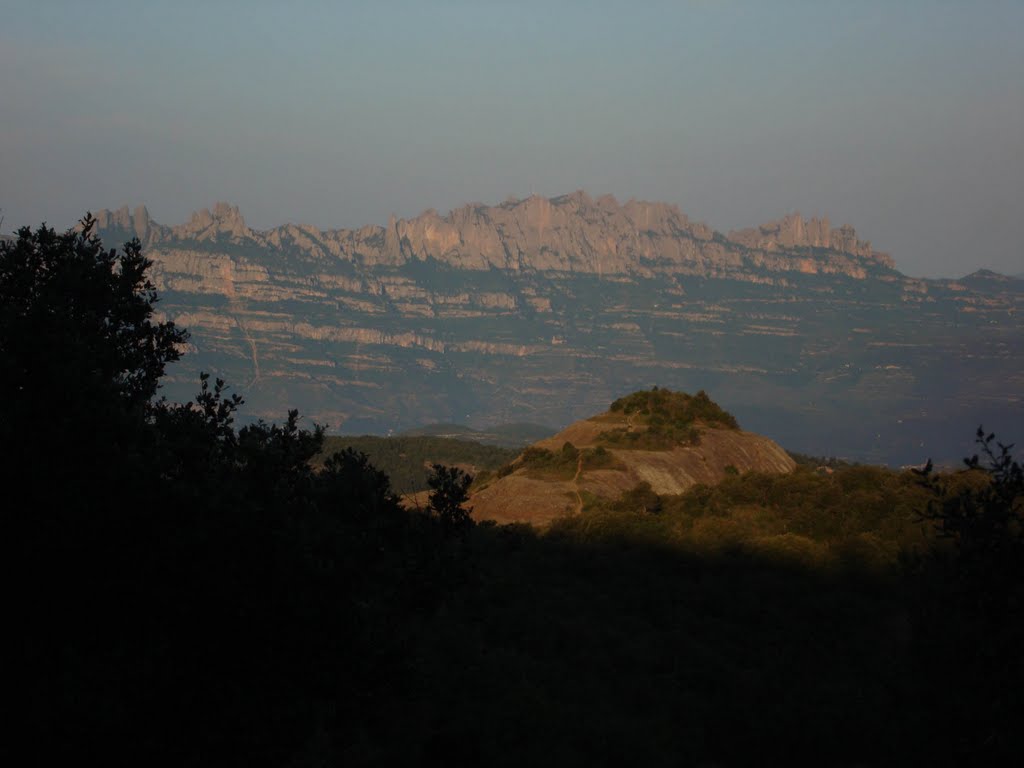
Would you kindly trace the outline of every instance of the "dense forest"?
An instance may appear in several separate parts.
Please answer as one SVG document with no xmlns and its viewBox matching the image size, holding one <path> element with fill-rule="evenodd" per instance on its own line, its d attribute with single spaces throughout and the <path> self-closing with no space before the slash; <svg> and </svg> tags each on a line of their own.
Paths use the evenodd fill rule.
<svg viewBox="0 0 1024 768">
<path fill-rule="evenodd" d="M 511 765 L 1000 764 L 1021 751 L 1024 553 L 1021 525 L 1024 473 L 1008 447 L 979 432 L 979 453 L 958 473 L 898 472 L 870 467 L 802 467 L 788 476 L 739 475 L 666 498 L 641 485 L 614 503 L 587 499 L 582 513 L 543 530 L 474 522 L 465 512 L 468 477 L 457 468 L 433 466 L 426 477 L 431 503 L 421 511 L 404 510 L 388 477 L 358 450 L 325 451 L 323 431 L 301 429 L 295 411 L 278 424 L 234 425 L 244 399 L 205 375 L 193 401 L 176 405 L 158 396 L 163 369 L 181 355 L 188 332 L 156 317 L 157 300 L 138 241 L 109 251 L 92 235 L 88 216 L 78 232 L 21 229 L 15 242 L 0 244 L 0 436 L 7 447 L 0 477 L 9 495 L 3 518 L 11 667 L 18 672 L 6 758 L 30 753 L 35 763 L 99 762 L 110 765 Z M 555 453 L 531 459 L 559 464 Z"/>
</svg>

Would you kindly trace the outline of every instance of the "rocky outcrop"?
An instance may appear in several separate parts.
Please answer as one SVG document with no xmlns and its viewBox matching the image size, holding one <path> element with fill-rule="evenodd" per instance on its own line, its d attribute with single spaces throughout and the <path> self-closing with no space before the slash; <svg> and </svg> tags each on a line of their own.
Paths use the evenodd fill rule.
<svg viewBox="0 0 1024 768">
<path fill-rule="evenodd" d="M 217 202 L 212 210 L 204 209 L 194 212 L 186 224 L 170 227 L 153 222 L 145 205 L 141 205 L 130 211 L 127 205 L 115 210 L 100 209 L 95 215 L 97 230 L 107 239 L 127 238 L 136 237 L 146 246 L 152 246 L 192 242 L 238 242 L 249 241 L 263 245 L 270 244 L 269 233 L 258 236 L 247 227 L 238 208 L 223 202 Z"/>
<path fill-rule="evenodd" d="M 113 211 L 101 209 L 95 215 L 97 230 L 108 240 L 138 238 L 145 246 L 166 241 L 171 234 L 171 230 L 155 223 L 151 220 L 148 210 L 144 205 L 140 205 L 130 212 L 127 205 Z"/>
<path fill-rule="evenodd" d="M 746 229 L 729 232 L 729 240 L 748 248 L 767 251 L 806 247 L 830 250 L 871 260 L 891 268 L 894 264 L 888 255 L 873 250 L 869 241 L 859 241 L 853 227 L 846 225 L 836 228 L 831 227 L 828 217 L 805 220 L 798 212 L 787 215 L 779 220 L 762 225 L 755 229 Z"/>
<path fill-rule="evenodd" d="M 221 202 L 217 202 L 213 209 L 203 209 L 193 213 L 188 223 L 171 228 L 171 233 L 174 238 L 181 240 L 193 240 L 199 242 L 228 240 L 237 242 L 254 239 L 252 231 L 247 227 L 238 207 Z"/>
</svg>

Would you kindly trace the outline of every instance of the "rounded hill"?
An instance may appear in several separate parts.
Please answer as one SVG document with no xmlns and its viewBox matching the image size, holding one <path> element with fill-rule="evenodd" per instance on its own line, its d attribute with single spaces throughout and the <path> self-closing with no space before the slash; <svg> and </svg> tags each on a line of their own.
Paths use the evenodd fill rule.
<svg viewBox="0 0 1024 768">
<path fill-rule="evenodd" d="M 579 513 L 589 497 L 614 500 L 644 482 L 657 494 L 680 494 L 697 483 L 716 484 L 729 474 L 746 472 L 789 473 L 796 464 L 785 450 L 768 438 L 741 430 L 734 417 L 711 400 L 703 390 L 694 395 L 656 388 L 634 393 L 614 401 L 606 412 L 572 424 L 552 437 L 537 442 L 494 474 L 479 476 L 471 496 L 474 518 L 545 525 L 560 517 Z"/>
</svg>

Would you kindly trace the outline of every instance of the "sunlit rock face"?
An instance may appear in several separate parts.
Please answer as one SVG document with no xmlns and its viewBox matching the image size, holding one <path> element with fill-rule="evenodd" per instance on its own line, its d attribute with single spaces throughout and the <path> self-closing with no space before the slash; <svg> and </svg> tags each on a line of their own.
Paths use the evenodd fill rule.
<svg viewBox="0 0 1024 768">
<path fill-rule="evenodd" d="M 137 236 L 154 263 L 153 276 L 161 295 L 160 311 L 192 331 L 191 352 L 170 374 L 165 393 L 187 398 L 201 368 L 222 375 L 246 396 L 251 414 L 280 419 L 289 406 L 335 429 L 383 431 L 439 420 L 482 425 L 531 420 L 557 427 L 594 412 L 623 392 L 656 384 L 687 390 L 706 389 L 750 427 L 798 450 L 901 463 L 961 455 L 979 422 L 1021 429 L 1024 383 L 1021 280 L 974 275 L 959 282 L 908 279 L 849 227 L 794 214 L 762 226 L 723 234 L 689 218 L 673 205 L 575 193 L 550 199 L 534 196 L 493 206 L 468 204 L 443 216 L 434 211 L 376 226 L 326 231 L 295 223 L 264 231 L 250 229 L 238 209 L 223 202 L 197 212 L 184 225 L 166 226 L 153 221 L 145 207 L 97 212 L 99 234 L 112 246 Z"/>
<path fill-rule="evenodd" d="M 527 270 L 574 272 L 599 275 L 672 274 L 744 278 L 753 266 L 774 272 L 835 273 L 861 278 L 873 267 L 892 268 L 891 259 L 858 239 L 852 227 L 831 228 L 828 219 L 804 221 L 798 213 L 760 227 L 720 235 L 702 223 L 691 222 L 675 205 L 631 200 L 622 206 L 610 195 L 593 200 L 583 191 L 552 199 L 535 196 L 494 206 L 466 205 L 442 217 L 432 209 L 410 220 L 391 218 L 386 227 L 367 226 L 356 230 L 321 230 L 290 224 L 260 233 L 249 229 L 237 207 L 221 202 L 193 213 L 188 223 L 168 228 L 152 222 L 144 205 L 130 213 L 128 207 L 97 213 L 99 229 L 110 234 L 133 234 L 149 247 L 184 242 L 246 244 L 267 248 L 298 250 L 310 259 L 331 256 L 370 266 L 393 266 L 432 259 L 457 269 L 522 271 Z"/>
</svg>

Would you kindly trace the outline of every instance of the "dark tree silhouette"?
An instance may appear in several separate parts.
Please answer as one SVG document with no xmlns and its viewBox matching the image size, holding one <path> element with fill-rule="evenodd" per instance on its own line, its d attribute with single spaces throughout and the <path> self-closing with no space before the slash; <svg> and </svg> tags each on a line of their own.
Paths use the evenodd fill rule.
<svg viewBox="0 0 1024 768">
<path fill-rule="evenodd" d="M 955 489 L 948 482 L 933 477 L 930 462 L 921 473 L 938 496 L 924 512 L 924 518 L 934 523 L 940 535 L 953 541 L 958 557 L 963 563 L 984 564 L 989 567 L 995 562 L 1006 560 L 1015 561 L 1024 542 L 1024 470 L 1012 455 L 1013 446 L 996 441 L 994 433 L 986 433 L 980 426 L 975 437 L 983 459 L 977 454 L 964 460 L 967 469 L 985 472 L 986 482 L 979 488 L 965 486 Z"/>
<path fill-rule="evenodd" d="M 451 531 L 462 531 L 472 526 L 471 509 L 465 506 L 469 497 L 468 490 L 473 478 L 459 468 L 434 464 L 427 482 L 431 490 L 429 496 L 429 509 L 441 522 L 444 528 Z"/>
<path fill-rule="evenodd" d="M 21 701 L 25 735 L 42 762 L 62 762 L 72 755 L 133 757 L 125 762 L 285 764 L 310 734 L 319 704 L 347 718 L 369 718 L 359 698 L 403 666 L 379 661 L 394 652 L 380 629 L 394 603 L 430 605 L 432 548 L 441 536 L 413 536 L 414 521 L 401 510 L 385 476 L 370 467 L 365 456 L 348 452 L 329 458 L 321 474 L 310 466 L 323 441 L 322 428 L 302 429 L 293 410 L 282 426 L 258 422 L 236 430 L 234 420 L 243 398 L 228 394 L 226 382 L 202 374 L 198 397 L 182 405 L 154 399 L 167 364 L 177 360 L 188 333 L 154 317 L 157 295 L 137 239 L 118 251 L 104 249 L 87 214 L 78 230 L 58 234 L 46 226 L 20 230 L 16 242 L 0 244 L 0 438 L 7 449 L 0 476 L 10 496 L 20 492 L 3 516 L 3 600 L 16 633 L 14 655 L 30 682 Z M 424 576 L 405 583 L 402 567 Z"/>
<path fill-rule="evenodd" d="M 933 496 L 921 518 L 934 526 L 942 542 L 918 566 L 918 597 L 913 614 L 917 653 L 924 689 L 931 701 L 938 734 L 949 741 L 949 752 L 959 762 L 977 764 L 999 762 L 1024 748 L 1019 723 L 1024 711 L 1024 661 L 1019 650 L 1024 646 L 1024 469 L 1012 456 L 1013 445 L 1002 444 L 980 427 L 975 438 L 981 452 L 965 460 L 967 473 L 935 475 L 930 461 L 919 475 Z"/>
<path fill-rule="evenodd" d="M 3 465 L 3 480 L 29 489 L 38 513 L 54 514 L 54 526 L 61 518 L 115 505 L 117 490 L 130 486 L 143 494 L 144 458 L 150 404 L 167 365 L 177 360 L 188 334 L 170 322 L 155 320 L 156 290 L 146 274 L 151 262 L 143 256 L 138 239 L 127 243 L 121 251 L 105 249 L 94 233 L 95 221 L 87 213 L 79 228 L 59 234 L 47 226 L 19 229 L 16 240 L 0 244 L 0 443 L 18 448 Z M 73 449 L 73 459 L 52 467 L 45 460 L 65 446 Z"/>
<path fill-rule="evenodd" d="M 116 395 L 128 407 L 144 406 L 156 392 L 166 365 L 178 359 L 180 346 L 188 336 L 171 322 L 153 322 L 157 292 L 146 274 L 152 263 L 142 255 L 139 240 L 128 242 L 121 251 L 106 249 L 94 233 L 95 221 L 88 213 L 78 229 L 59 234 L 42 224 L 38 229 L 21 228 L 15 241 L 0 243 L 0 393 L 8 404 L 4 411 L 16 411 L 15 404 L 46 403 L 46 397 L 56 390 L 62 391 L 61 403 L 66 406 L 68 394 L 82 399 Z"/>
</svg>

